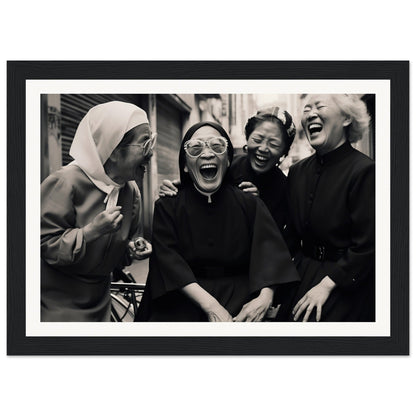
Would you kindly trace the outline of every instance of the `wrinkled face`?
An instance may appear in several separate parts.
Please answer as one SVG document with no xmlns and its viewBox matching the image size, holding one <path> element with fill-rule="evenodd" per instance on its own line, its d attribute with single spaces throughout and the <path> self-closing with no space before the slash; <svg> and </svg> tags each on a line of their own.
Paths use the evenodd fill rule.
<svg viewBox="0 0 416 416">
<path fill-rule="evenodd" d="M 186 161 L 184 171 L 188 173 L 195 185 L 201 192 L 212 193 L 218 190 L 229 165 L 228 154 L 226 150 L 222 155 L 217 153 L 209 147 L 206 144 L 199 156 L 192 157 L 186 152 Z M 198 140 L 207 143 L 210 139 L 222 136 L 217 130 L 210 126 L 203 126 L 195 132 L 187 143 L 190 147 Z"/>
<path fill-rule="evenodd" d="M 113 152 L 109 158 L 115 168 L 115 180 L 119 179 L 118 182 L 123 182 L 133 180 L 142 181 L 146 166 L 153 154 L 153 152 L 149 145 L 146 145 L 152 137 L 149 124 L 142 124 L 127 132 L 126 135 L 132 135 L 126 144 L 121 143 Z"/>
<path fill-rule="evenodd" d="M 273 168 L 279 161 L 285 150 L 285 143 L 282 128 L 276 123 L 269 121 L 264 121 L 256 126 L 256 127 L 250 135 L 247 141 L 247 150 L 251 168 L 258 174 L 266 172 Z"/>
<path fill-rule="evenodd" d="M 351 122 L 350 118 L 343 114 L 331 95 L 312 95 L 307 100 L 305 104 L 302 119 L 302 125 L 306 135 L 312 147 L 321 154 L 323 154 L 335 149 L 343 144 L 346 140 L 345 133 L 345 129 Z"/>
</svg>

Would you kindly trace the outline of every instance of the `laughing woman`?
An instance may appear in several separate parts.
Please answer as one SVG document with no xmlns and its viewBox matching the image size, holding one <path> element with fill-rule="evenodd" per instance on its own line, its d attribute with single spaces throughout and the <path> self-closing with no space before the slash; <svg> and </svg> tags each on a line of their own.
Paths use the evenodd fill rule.
<svg viewBox="0 0 416 416">
<path fill-rule="evenodd" d="M 233 158 L 233 148 L 227 133 L 220 125 L 210 122 L 201 122 L 191 127 L 185 135 L 180 149 L 179 163 L 182 186 L 175 197 L 159 199 L 155 204 L 152 242 L 153 248 L 145 293 L 139 309 L 139 320 L 164 321 L 261 321 L 271 304 L 274 292 L 279 285 L 299 280 L 298 276 L 281 235 L 268 210 L 260 199 L 243 192 L 230 184 L 228 170 Z"/>
<path fill-rule="evenodd" d="M 304 108 L 302 124 L 309 142 L 316 151 L 314 155 L 299 162 L 290 168 L 288 180 L 289 198 L 289 208 L 293 221 L 291 229 L 296 235 L 300 244 L 295 260 L 302 281 L 293 304 L 292 317 L 295 321 L 375 321 L 375 283 L 374 279 L 375 255 L 375 166 L 373 160 L 353 148 L 350 144 L 361 139 L 369 124 L 369 117 L 364 103 L 356 96 L 339 94 L 335 95 L 313 95 L 307 98 Z"/>
<path fill-rule="evenodd" d="M 145 170 L 144 166 L 150 159 L 154 142 L 145 111 L 132 104 L 114 101 L 92 107 L 80 122 L 69 153 L 76 160 L 46 178 L 41 187 L 41 255 L 42 259 L 41 284 L 41 321 L 110 321 L 110 275 L 124 254 L 130 238 L 137 236 L 140 223 L 140 192 L 134 181 L 141 181 Z"/>
<path fill-rule="evenodd" d="M 277 107 L 272 107 L 260 110 L 247 121 L 245 128 L 245 135 L 247 142 L 246 153 L 234 157 L 229 172 L 232 183 L 244 191 L 260 197 L 265 204 L 282 233 L 288 221 L 288 211 L 286 195 L 287 189 L 287 178 L 279 168 L 280 164 L 287 155 L 296 134 L 296 129 L 291 115 L 286 111 Z M 176 194 L 179 181 L 171 182 L 165 179 L 160 189 L 160 196 L 171 196 Z"/>
</svg>

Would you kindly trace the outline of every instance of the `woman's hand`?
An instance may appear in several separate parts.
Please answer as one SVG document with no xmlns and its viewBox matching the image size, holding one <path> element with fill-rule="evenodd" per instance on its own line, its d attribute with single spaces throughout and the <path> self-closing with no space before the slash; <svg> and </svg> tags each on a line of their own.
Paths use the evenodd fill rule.
<svg viewBox="0 0 416 416">
<path fill-rule="evenodd" d="M 261 290 L 259 296 L 255 298 L 249 302 L 245 304 L 237 316 L 233 318 L 233 322 L 256 322 L 261 321 L 272 304 L 274 292 L 273 289 L 265 287 Z"/>
<path fill-rule="evenodd" d="M 303 318 L 303 322 L 307 322 L 312 311 L 316 306 L 316 321 L 319 322 L 321 318 L 322 310 L 323 305 L 324 305 L 333 289 L 334 289 L 336 285 L 329 276 L 325 276 L 319 284 L 310 289 L 298 302 L 295 306 L 292 312 L 294 316 L 294 321 L 297 321 L 304 311 L 306 311 Z"/>
<path fill-rule="evenodd" d="M 208 292 L 204 289 L 197 283 L 193 282 L 183 287 L 182 291 L 206 313 L 209 322 L 232 322 L 232 318 L 228 311 Z"/>
<path fill-rule="evenodd" d="M 133 241 L 130 241 L 128 244 L 129 251 L 132 258 L 139 260 L 142 260 L 150 256 L 152 252 L 152 246 L 147 240 L 142 237 L 139 237 Z"/>
<path fill-rule="evenodd" d="M 259 192 L 257 187 L 252 183 L 247 181 L 246 181 L 239 183 L 238 187 L 244 192 L 253 194 L 255 196 L 259 196 Z"/>
<path fill-rule="evenodd" d="M 210 322 L 232 322 L 233 320 L 231 316 L 227 310 L 221 305 L 217 302 L 215 302 L 213 306 L 206 311 L 209 323 Z"/>
<path fill-rule="evenodd" d="M 166 179 L 164 180 L 163 180 L 162 184 L 159 189 L 159 195 L 160 197 L 167 196 L 175 196 L 178 192 L 178 188 L 176 187 L 180 185 L 180 181 L 179 179 L 172 181 Z"/>
<path fill-rule="evenodd" d="M 86 225 L 83 229 L 85 241 L 88 242 L 95 240 L 103 235 L 116 232 L 120 228 L 123 217 L 121 213 L 121 206 L 116 206 L 100 213 L 94 218 L 92 222 Z"/>
</svg>

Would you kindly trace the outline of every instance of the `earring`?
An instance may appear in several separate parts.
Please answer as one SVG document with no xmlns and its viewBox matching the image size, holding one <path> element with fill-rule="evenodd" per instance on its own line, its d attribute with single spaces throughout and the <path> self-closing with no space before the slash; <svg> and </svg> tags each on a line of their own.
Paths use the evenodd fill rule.
<svg viewBox="0 0 416 416">
<path fill-rule="evenodd" d="M 243 150 L 246 154 L 247 152 L 248 146 L 246 145 L 243 146 Z"/>
</svg>

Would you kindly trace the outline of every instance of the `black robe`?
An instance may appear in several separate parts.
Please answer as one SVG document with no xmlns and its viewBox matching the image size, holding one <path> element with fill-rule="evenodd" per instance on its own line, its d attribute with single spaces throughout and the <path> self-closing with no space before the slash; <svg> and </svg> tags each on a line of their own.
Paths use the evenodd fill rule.
<svg viewBox="0 0 416 416">
<path fill-rule="evenodd" d="M 234 184 L 237 185 L 244 181 L 250 181 L 259 189 L 259 196 L 265 204 L 282 233 L 288 220 L 287 191 L 287 179 L 284 173 L 277 167 L 261 174 L 256 174 L 253 170 L 250 165 L 249 159 L 247 155 L 239 155 L 234 157 L 233 161 L 230 168 L 229 173 Z"/>
<path fill-rule="evenodd" d="M 196 282 L 216 298 L 228 311 L 233 317 L 237 315 L 244 304 L 257 295 L 262 288 L 297 281 L 299 278 L 284 241 L 267 209 L 259 198 L 246 194 L 230 185 L 223 184 L 219 191 L 212 195 L 212 202 L 209 203 L 207 197 L 199 193 L 192 185 L 184 186 L 175 197 L 158 199 L 155 204 L 152 242 L 153 248 L 146 288 L 138 315 L 138 320 L 165 321 L 207 321 L 206 314 L 179 290 L 189 283 Z"/>
<path fill-rule="evenodd" d="M 292 220 L 289 226 L 292 236 L 297 235 L 293 240 L 299 242 L 295 256 L 295 262 L 301 278 L 301 283 L 294 298 L 292 308 L 309 289 L 318 284 L 327 274 L 337 285 L 323 307 L 321 321 L 374 321 L 375 314 L 375 164 L 370 158 L 351 147 L 351 143 L 347 142 L 338 148 L 322 157 L 315 154 L 290 167 L 288 178 L 289 210 Z M 328 252 L 332 252 L 331 258 L 320 260 L 317 255 L 305 247 L 317 247 L 324 246 Z M 312 313 L 309 320 L 316 320 L 316 314 Z"/>
</svg>

